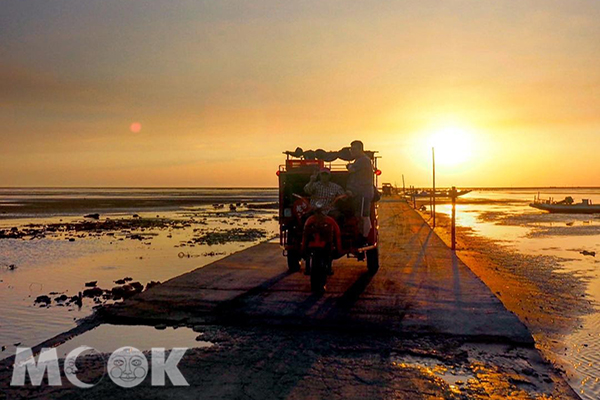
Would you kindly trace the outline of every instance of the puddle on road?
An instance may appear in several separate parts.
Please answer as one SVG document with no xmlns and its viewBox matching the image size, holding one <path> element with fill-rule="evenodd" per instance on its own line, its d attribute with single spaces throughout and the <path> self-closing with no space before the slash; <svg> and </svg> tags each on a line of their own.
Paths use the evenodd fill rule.
<svg viewBox="0 0 600 400">
<path fill-rule="evenodd" d="M 528 361 L 512 358 L 503 360 L 491 358 L 486 361 L 469 357 L 468 361 L 462 362 L 445 362 L 432 357 L 404 354 L 393 358 L 393 364 L 399 368 L 410 368 L 415 369 L 428 376 L 434 377 L 447 391 L 445 399 L 457 399 L 466 397 L 470 399 L 483 399 L 508 397 L 512 399 L 546 399 L 552 391 L 552 386 L 533 377 L 539 373 L 532 370 L 527 376 L 517 371 L 522 369 L 520 365 L 529 365 Z M 516 370 L 511 367 L 519 365 Z"/>
<path fill-rule="evenodd" d="M 404 355 L 393 358 L 393 364 L 403 368 L 408 367 L 415 368 L 436 376 L 448 384 L 451 390 L 456 391 L 461 386 L 465 384 L 470 380 L 478 381 L 476 375 L 470 370 L 462 366 L 456 365 L 449 365 L 437 359 L 429 357 L 421 357 L 409 355 Z"/>
<path fill-rule="evenodd" d="M 60 358 L 64 357 L 71 351 L 80 346 L 88 346 L 93 348 L 100 353 L 111 353 L 115 350 L 122 347 L 129 346 L 134 347 L 142 352 L 149 351 L 153 348 L 160 348 L 171 349 L 176 347 L 191 348 L 205 348 L 212 347 L 214 344 L 210 342 L 196 339 L 202 337 L 202 334 L 194 331 L 190 328 L 184 327 L 176 328 L 170 327 L 160 330 L 150 326 L 131 326 L 103 324 L 94 329 L 73 338 L 57 347 L 57 353 Z"/>
</svg>

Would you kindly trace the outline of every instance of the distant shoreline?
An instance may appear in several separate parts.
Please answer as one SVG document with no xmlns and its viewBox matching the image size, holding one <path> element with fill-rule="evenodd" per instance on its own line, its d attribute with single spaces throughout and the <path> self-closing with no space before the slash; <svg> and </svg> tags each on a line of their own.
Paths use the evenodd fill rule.
<svg viewBox="0 0 600 400">
<path fill-rule="evenodd" d="M 172 186 L 154 186 L 156 187 L 148 186 L 0 186 L 0 190 L 34 190 L 38 189 L 45 190 L 57 189 L 66 190 L 75 190 L 90 189 L 94 190 L 105 189 L 109 189 L 122 190 L 126 189 L 135 190 L 158 190 L 162 189 L 173 190 L 232 190 L 241 190 L 246 189 L 257 190 L 266 189 L 270 190 L 277 189 L 277 186 L 267 187 L 259 186 L 255 187 L 251 186 L 221 186 L 217 187 L 205 186 L 192 186 L 186 187 Z"/>
<path fill-rule="evenodd" d="M 273 189 L 210 189 L 206 188 L 196 189 L 178 189 L 162 188 L 156 189 L 122 188 L 117 189 L 103 188 L 28 188 L 18 189 L 0 189 L 0 220 L 32 218 L 43 216 L 73 216 L 98 213 L 102 215 L 120 213 L 134 213 L 156 211 L 170 211 L 181 210 L 191 207 L 204 206 L 214 204 L 230 204 L 238 205 L 243 204 L 272 203 L 277 201 L 277 191 Z"/>
<path fill-rule="evenodd" d="M 241 190 L 247 189 L 252 190 L 277 190 L 278 186 L 222 186 L 218 187 L 208 186 L 191 186 L 187 187 L 171 186 L 114 186 L 0 186 L 0 190 L 82 190 L 86 189 L 95 190 L 105 189 L 122 190 L 159 190 L 163 189 L 168 190 Z M 589 189 L 596 189 L 600 190 L 600 186 L 540 186 L 500 187 L 459 186 L 458 186 L 463 189 L 487 191 L 490 190 L 537 190 L 541 189 L 546 190 L 566 190 Z M 416 188 L 427 188 L 430 186 L 425 186 L 411 185 Z M 438 189 L 448 187 L 446 186 L 438 186 Z"/>
</svg>

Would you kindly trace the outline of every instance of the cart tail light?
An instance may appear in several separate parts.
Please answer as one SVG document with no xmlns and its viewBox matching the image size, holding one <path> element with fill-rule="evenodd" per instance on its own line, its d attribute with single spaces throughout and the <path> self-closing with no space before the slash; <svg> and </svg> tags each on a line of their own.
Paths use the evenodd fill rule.
<svg viewBox="0 0 600 400">
<path fill-rule="evenodd" d="M 280 171 L 278 171 L 280 170 L 276 171 L 276 175 L 279 176 L 280 176 Z"/>
<path fill-rule="evenodd" d="M 374 172 L 376 173 L 374 174 L 378 176 L 381 175 L 382 171 L 381 173 L 381 170 L 378 169 Z"/>
</svg>

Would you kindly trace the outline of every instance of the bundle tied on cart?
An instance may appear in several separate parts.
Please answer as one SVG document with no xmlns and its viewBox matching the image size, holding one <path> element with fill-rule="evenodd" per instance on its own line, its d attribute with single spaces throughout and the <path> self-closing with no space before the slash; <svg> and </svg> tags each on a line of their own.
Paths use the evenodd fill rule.
<svg viewBox="0 0 600 400">
<path fill-rule="evenodd" d="M 338 159 L 346 161 L 350 161 L 354 160 L 349 147 L 345 147 L 338 151 L 326 151 L 322 149 L 312 150 L 304 150 L 298 146 L 295 151 L 286 151 L 285 154 L 296 158 L 302 158 L 306 160 L 321 160 L 327 162 L 332 162 Z M 374 158 L 374 151 L 365 151 L 365 153 L 370 159 Z"/>
</svg>

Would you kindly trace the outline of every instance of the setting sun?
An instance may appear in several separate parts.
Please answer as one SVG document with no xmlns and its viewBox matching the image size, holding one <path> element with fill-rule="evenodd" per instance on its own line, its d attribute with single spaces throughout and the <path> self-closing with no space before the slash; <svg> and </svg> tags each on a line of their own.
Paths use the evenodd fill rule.
<svg viewBox="0 0 600 400">
<path fill-rule="evenodd" d="M 429 137 L 428 145 L 435 148 L 436 163 L 448 166 L 458 165 L 468 161 L 472 158 L 473 148 L 473 137 L 464 129 L 456 127 L 447 127 L 436 132 Z"/>
</svg>

